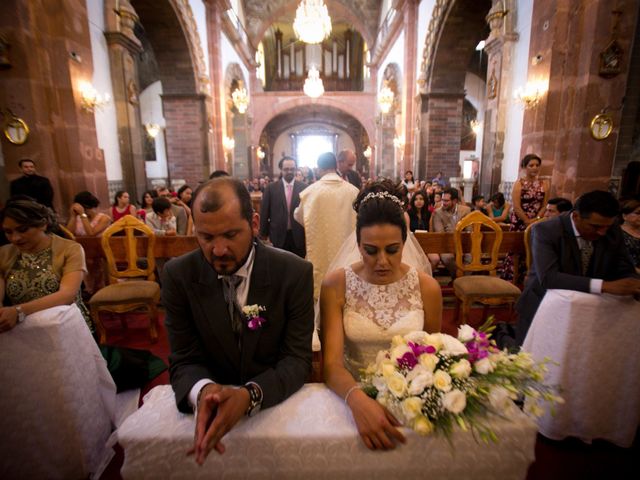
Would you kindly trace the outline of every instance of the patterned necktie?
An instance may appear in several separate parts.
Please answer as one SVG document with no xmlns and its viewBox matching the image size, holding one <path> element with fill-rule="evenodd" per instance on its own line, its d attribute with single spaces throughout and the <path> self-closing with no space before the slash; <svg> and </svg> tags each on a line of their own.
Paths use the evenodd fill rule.
<svg viewBox="0 0 640 480">
<path fill-rule="evenodd" d="M 241 338 L 243 324 L 241 310 L 237 302 L 237 289 L 243 279 L 243 277 L 236 275 L 222 276 L 223 293 L 228 309 L 231 321 L 231 327 L 239 342 L 240 336 Z"/>
<path fill-rule="evenodd" d="M 286 192 L 287 214 L 287 229 L 291 229 L 291 210 L 292 192 L 292 188 L 293 188 L 292 184 L 286 184 Z"/>
<path fill-rule="evenodd" d="M 581 253 L 582 271 L 583 275 L 587 275 L 588 270 L 591 259 L 593 252 L 593 242 L 582 239 L 582 244 Z"/>
</svg>

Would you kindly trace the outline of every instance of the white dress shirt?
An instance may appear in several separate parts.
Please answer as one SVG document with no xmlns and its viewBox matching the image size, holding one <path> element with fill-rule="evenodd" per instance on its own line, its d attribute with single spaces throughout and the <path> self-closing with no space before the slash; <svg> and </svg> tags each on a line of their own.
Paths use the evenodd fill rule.
<svg viewBox="0 0 640 480">
<path fill-rule="evenodd" d="M 246 306 L 250 284 L 250 279 L 253 268 L 255 255 L 255 246 L 252 246 L 249 256 L 243 266 L 239 270 L 235 272 L 235 275 L 242 277 L 242 280 L 236 288 L 236 297 L 238 305 L 242 308 L 242 307 Z M 206 384 L 215 383 L 212 379 L 204 378 L 195 383 L 189 394 L 189 401 L 194 409 L 195 410 L 197 403 L 197 397 L 199 392 Z M 218 275 L 219 279 L 223 278 L 223 275 Z"/>
</svg>

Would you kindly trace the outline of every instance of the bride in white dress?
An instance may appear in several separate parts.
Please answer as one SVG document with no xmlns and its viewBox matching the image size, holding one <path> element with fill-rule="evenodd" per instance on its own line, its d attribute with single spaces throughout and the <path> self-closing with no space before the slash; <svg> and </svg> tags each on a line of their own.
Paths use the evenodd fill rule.
<svg viewBox="0 0 640 480">
<path fill-rule="evenodd" d="M 387 449 L 395 447 L 395 441 L 404 442 L 404 437 L 397 428 L 400 424 L 385 408 L 365 394 L 358 386 L 359 370 L 374 361 L 379 350 L 388 348 L 392 337 L 416 330 L 424 330 L 431 333 L 440 331 L 442 311 L 442 300 L 440 287 L 432 277 L 412 266 L 402 263 L 402 252 L 407 236 L 407 229 L 400 200 L 393 193 L 393 186 L 384 184 L 374 184 L 371 188 L 362 192 L 356 202 L 357 215 L 356 236 L 362 260 L 327 274 L 322 285 L 320 301 L 321 333 L 325 383 L 338 395 L 343 398 L 351 410 L 359 432 L 366 446 L 371 449 Z"/>
</svg>

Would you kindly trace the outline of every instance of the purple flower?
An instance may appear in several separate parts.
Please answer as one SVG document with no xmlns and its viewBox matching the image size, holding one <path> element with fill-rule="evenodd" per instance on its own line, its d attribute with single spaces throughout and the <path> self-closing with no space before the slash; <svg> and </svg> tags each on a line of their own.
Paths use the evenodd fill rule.
<svg viewBox="0 0 640 480">
<path fill-rule="evenodd" d="M 405 368 L 411 370 L 416 366 L 418 362 L 415 355 L 411 352 L 406 352 L 403 356 L 397 359 L 397 362 L 400 368 Z"/>
<path fill-rule="evenodd" d="M 432 354 L 436 352 L 436 351 L 435 347 L 428 345 L 427 346 L 416 344 L 412 342 L 408 342 L 408 346 L 412 349 L 413 354 L 417 357 L 418 357 L 423 354 Z"/>
<path fill-rule="evenodd" d="M 266 319 L 262 317 L 256 316 L 258 317 L 253 317 L 249 320 L 247 325 L 250 330 L 256 330 L 261 327 L 266 321 Z"/>
</svg>

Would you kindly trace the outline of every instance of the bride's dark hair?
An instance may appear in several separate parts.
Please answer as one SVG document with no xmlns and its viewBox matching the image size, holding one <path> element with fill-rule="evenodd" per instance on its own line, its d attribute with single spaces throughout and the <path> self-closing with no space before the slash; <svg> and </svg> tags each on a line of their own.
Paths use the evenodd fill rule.
<svg viewBox="0 0 640 480">
<path fill-rule="evenodd" d="M 401 198 L 401 193 L 395 184 L 390 180 L 380 180 L 371 184 L 361 191 L 353 204 L 353 208 L 357 212 L 356 233 L 358 245 L 360 242 L 360 233 L 362 228 L 375 225 L 388 224 L 394 225 L 400 228 L 403 242 L 405 242 L 407 237 L 407 226 L 404 217 L 404 210 Z"/>
</svg>

